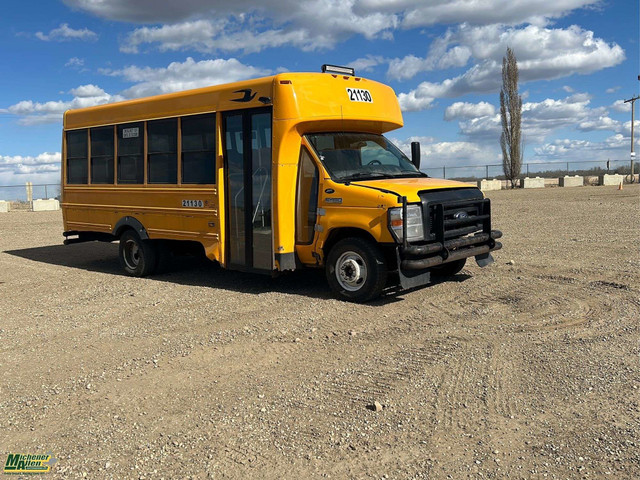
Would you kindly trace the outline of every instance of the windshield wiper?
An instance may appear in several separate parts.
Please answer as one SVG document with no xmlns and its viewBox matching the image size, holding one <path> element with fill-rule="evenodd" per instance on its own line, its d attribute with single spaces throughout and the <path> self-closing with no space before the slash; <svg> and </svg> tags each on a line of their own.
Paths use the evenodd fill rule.
<svg viewBox="0 0 640 480">
<path fill-rule="evenodd" d="M 348 182 L 354 180 L 358 179 L 379 178 L 390 178 L 389 174 L 385 174 L 378 172 L 358 172 L 351 174 L 341 178 L 340 181 Z"/>
<path fill-rule="evenodd" d="M 423 177 L 428 177 L 428 175 L 422 172 L 416 172 L 406 172 L 393 175 L 394 178 L 405 178 L 418 177 L 416 176 Z"/>
</svg>

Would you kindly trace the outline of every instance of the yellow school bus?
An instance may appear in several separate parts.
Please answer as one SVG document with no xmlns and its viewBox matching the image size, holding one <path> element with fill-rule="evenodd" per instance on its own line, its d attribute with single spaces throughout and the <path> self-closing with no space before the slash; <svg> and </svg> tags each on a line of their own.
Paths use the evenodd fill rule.
<svg viewBox="0 0 640 480">
<path fill-rule="evenodd" d="M 183 245 L 198 246 L 208 258 L 226 268 L 272 274 L 307 267 L 325 268 L 329 286 L 344 300 L 369 301 L 387 288 L 410 288 L 428 283 L 432 275 L 452 275 L 460 271 L 471 255 L 483 266 L 493 261 L 489 252 L 499 248 L 500 232 L 491 229 L 490 203 L 477 188 L 465 183 L 430 178 L 419 170 L 419 145 L 413 143 L 411 161 L 382 134 L 404 125 L 396 95 L 390 87 L 355 75 L 349 68 L 324 66 L 321 73 L 284 73 L 268 77 L 65 112 L 62 151 L 62 203 L 65 243 L 119 240 L 119 258 L 125 273 L 135 276 L 152 275 L 171 251 Z"/>
</svg>

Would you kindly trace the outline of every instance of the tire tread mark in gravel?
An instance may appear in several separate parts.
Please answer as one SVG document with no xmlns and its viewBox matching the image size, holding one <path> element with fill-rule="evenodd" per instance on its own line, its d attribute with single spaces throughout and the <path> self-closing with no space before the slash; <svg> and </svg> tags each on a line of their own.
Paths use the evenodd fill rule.
<svg viewBox="0 0 640 480">
<path fill-rule="evenodd" d="M 436 424 L 448 429 L 454 427 L 463 428 L 465 419 L 474 415 L 470 411 L 483 407 L 477 404 L 482 403 L 482 395 L 475 395 L 478 391 L 477 386 L 473 381 L 474 378 L 482 378 L 486 372 L 486 363 L 480 359 L 480 355 L 472 355 L 472 349 L 467 346 L 453 359 L 455 363 L 449 366 L 441 376 L 436 403 Z"/>
<path fill-rule="evenodd" d="M 513 387 L 514 381 L 514 377 L 517 373 L 512 357 L 504 354 L 504 349 L 496 344 L 490 345 L 490 369 L 492 373 L 491 377 L 490 386 L 492 393 L 488 398 L 488 405 L 490 413 L 495 413 L 505 417 L 509 417 L 515 415 L 515 401 L 516 395 Z"/>
<path fill-rule="evenodd" d="M 347 401 L 369 402 L 375 399 L 382 400 L 397 388 L 399 384 L 417 376 L 421 376 L 425 367 L 436 364 L 455 349 L 457 344 L 445 341 L 433 341 L 423 346 L 406 347 L 401 351 L 389 357 L 379 357 L 370 362 L 365 362 L 360 366 L 337 373 L 324 388 L 329 394 Z"/>
</svg>

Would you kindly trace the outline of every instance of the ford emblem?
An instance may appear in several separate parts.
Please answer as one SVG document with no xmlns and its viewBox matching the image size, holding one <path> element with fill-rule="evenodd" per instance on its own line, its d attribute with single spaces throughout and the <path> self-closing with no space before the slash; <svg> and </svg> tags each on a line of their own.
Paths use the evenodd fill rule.
<svg viewBox="0 0 640 480">
<path fill-rule="evenodd" d="M 465 219 L 469 217 L 468 213 L 465 211 L 458 211 L 460 212 L 456 212 L 453 216 L 454 218 L 459 220 L 461 219 Z"/>
</svg>

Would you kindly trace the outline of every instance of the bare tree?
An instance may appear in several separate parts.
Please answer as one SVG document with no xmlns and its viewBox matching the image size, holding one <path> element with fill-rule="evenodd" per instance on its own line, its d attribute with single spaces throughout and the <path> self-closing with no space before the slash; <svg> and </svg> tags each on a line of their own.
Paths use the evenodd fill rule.
<svg viewBox="0 0 640 480">
<path fill-rule="evenodd" d="M 518 85 L 519 75 L 516 57 L 512 49 L 508 47 L 502 66 L 502 88 L 500 92 L 500 109 L 502 128 L 502 133 L 500 139 L 503 157 L 503 169 L 505 176 L 511 183 L 511 187 L 514 188 L 521 171 L 523 154 L 521 130 L 522 100 L 518 92 Z"/>
</svg>

